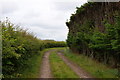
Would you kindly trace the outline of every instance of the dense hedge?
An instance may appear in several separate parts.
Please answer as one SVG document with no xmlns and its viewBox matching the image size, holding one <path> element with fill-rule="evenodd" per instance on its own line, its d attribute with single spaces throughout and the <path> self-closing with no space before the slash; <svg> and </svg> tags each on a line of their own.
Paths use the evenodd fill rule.
<svg viewBox="0 0 120 80">
<path fill-rule="evenodd" d="M 72 51 L 80 53 L 93 58 L 101 62 L 105 62 L 103 63 L 108 64 L 114 67 L 118 67 L 119 66 L 120 56 L 120 18 L 118 18 L 116 22 L 117 23 L 113 25 L 108 23 L 105 24 L 106 28 L 105 34 L 101 32 L 97 29 L 92 30 L 94 29 L 87 30 L 90 28 L 86 29 L 85 28 L 87 27 L 85 26 L 81 28 L 84 28 L 86 30 L 79 32 L 78 31 L 75 35 L 70 33 L 68 34 L 67 43 L 69 47 L 70 47 Z"/>
<path fill-rule="evenodd" d="M 64 47 L 68 45 L 63 41 L 59 41 L 49 40 L 43 40 L 42 44 L 43 43 L 45 47 L 46 48 L 59 47 Z"/>
<path fill-rule="evenodd" d="M 100 23 L 104 24 L 104 27 L 105 29 L 102 33 L 97 26 L 96 28 L 95 25 L 92 23 L 96 23 L 95 22 L 88 20 L 90 19 L 85 19 L 84 23 L 82 24 L 81 24 L 75 20 L 75 16 L 78 14 L 80 15 L 84 10 L 84 6 L 80 7 L 82 8 L 77 8 L 76 14 L 73 14 L 71 17 L 69 22 L 66 22 L 67 27 L 68 25 L 69 31 L 67 41 L 67 45 L 69 46 L 71 50 L 78 53 L 83 54 L 97 60 L 106 64 L 109 64 L 110 66 L 120 68 L 119 65 L 120 67 L 120 61 L 119 63 L 120 59 L 120 16 L 119 12 L 118 14 L 115 15 L 115 20 L 114 25 L 112 22 L 112 24 L 105 19 Z M 88 4 L 91 5 L 91 4 L 92 3 Z M 117 13 L 117 11 L 115 12 Z"/>
<path fill-rule="evenodd" d="M 29 33 L 25 30 L 21 29 L 20 27 L 15 25 L 10 22 L 11 21 L 5 20 L 7 21 L 0 22 L 0 27 L 2 27 L 2 41 L 3 45 L 2 50 L 2 73 L 4 77 L 15 77 L 15 75 L 12 75 L 17 71 L 22 68 L 28 65 L 30 65 L 24 62 L 33 56 L 37 54 L 39 54 L 37 53 L 45 48 L 60 47 L 66 46 L 66 43 L 61 41 L 47 40 L 43 41 L 45 40 L 40 40 L 36 38 L 33 34 Z"/>
</svg>

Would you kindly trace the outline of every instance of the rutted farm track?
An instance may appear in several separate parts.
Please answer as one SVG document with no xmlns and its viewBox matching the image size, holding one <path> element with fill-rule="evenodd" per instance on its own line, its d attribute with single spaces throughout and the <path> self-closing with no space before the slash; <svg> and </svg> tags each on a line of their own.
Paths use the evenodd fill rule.
<svg viewBox="0 0 120 80">
<path fill-rule="evenodd" d="M 82 69 L 76 64 L 71 61 L 61 53 L 57 52 L 56 51 L 56 55 L 62 59 L 62 62 L 63 60 L 65 64 L 74 72 L 75 72 L 76 75 L 80 78 L 93 78 L 89 75 L 91 74 L 89 74 Z M 47 51 L 46 53 L 45 51 L 42 61 L 42 63 L 40 71 L 40 78 L 53 78 L 54 76 L 51 71 L 50 60 L 49 56 L 54 52 L 52 51 Z M 60 73 L 60 75 L 61 75 L 61 74 Z M 71 77 L 72 77 L 72 76 L 71 75 Z"/>
<path fill-rule="evenodd" d="M 42 65 L 40 71 L 41 71 L 40 74 L 41 72 L 40 77 L 43 78 L 52 78 L 52 76 L 50 68 L 49 59 L 50 51 L 46 52 L 45 53 L 42 60 Z"/>
</svg>

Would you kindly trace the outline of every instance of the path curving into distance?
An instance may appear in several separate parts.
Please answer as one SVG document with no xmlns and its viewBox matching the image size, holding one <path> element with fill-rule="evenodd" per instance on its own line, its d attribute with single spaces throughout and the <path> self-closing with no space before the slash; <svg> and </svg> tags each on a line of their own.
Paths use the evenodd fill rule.
<svg viewBox="0 0 120 80">
<path fill-rule="evenodd" d="M 65 63 L 66 64 L 77 74 L 80 78 L 94 78 L 92 76 L 82 69 L 76 64 L 71 61 L 66 57 L 64 56 L 65 55 L 59 52 L 57 53 L 58 55 Z M 42 63 L 40 71 L 40 78 L 53 78 L 53 76 L 51 72 L 49 59 L 49 55 L 50 55 L 52 51 L 48 51 L 46 52 L 45 52 L 43 56 Z"/>
</svg>

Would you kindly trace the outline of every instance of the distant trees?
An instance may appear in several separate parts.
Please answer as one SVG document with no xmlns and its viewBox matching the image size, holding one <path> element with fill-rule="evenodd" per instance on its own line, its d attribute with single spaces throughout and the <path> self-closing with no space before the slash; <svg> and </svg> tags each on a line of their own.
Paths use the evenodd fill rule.
<svg viewBox="0 0 120 80">
<path fill-rule="evenodd" d="M 37 54 L 38 54 L 38 52 L 46 48 L 58 47 L 62 47 L 66 46 L 66 43 L 61 41 L 59 42 L 60 41 L 55 41 L 41 40 L 37 39 L 34 35 L 30 33 L 25 30 L 22 29 L 18 26 L 16 26 L 9 21 L 7 20 L 5 21 L 0 22 L 0 27 L 2 27 L 2 72 L 4 77 L 14 77 L 14 72 L 15 74 L 17 70 L 18 71 L 21 68 L 27 66 L 25 65 L 29 65 L 28 64 L 24 62 L 33 56 Z"/>
</svg>

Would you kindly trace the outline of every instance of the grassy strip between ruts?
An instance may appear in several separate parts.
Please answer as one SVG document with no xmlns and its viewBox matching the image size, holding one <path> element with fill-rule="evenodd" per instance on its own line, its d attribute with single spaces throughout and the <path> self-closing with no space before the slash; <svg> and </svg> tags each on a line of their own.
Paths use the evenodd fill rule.
<svg viewBox="0 0 120 80">
<path fill-rule="evenodd" d="M 82 68 L 88 72 L 93 76 L 96 78 L 117 78 L 118 72 L 118 71 L 119 70 L 110 68 L 103 64 L 93 60 L 93 59 L 90 58 L 80 54 L 75 54 L 68 50 L 70 49 L 67 48 L 58 48 L 57 50 L 62 52 L 62 54 L 63 52 L 65 56 L 70 60 L 77 64 Z"/>
<path fill-rule="evenodd" d="M 69 66 L 68 67 L 60 57 L 59 59 L 59 57 L 56 52 L 57 51 L 53 51 L 50 55 L 50 61 L 51 69 L 52 73 L 55 78 L 80 78 L 75 74 L 76 73 L 72 71 Z M 56 49 L 57 49 L 57 48 L 56 47 Z"/>
</svg>

